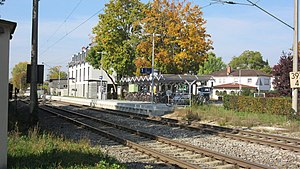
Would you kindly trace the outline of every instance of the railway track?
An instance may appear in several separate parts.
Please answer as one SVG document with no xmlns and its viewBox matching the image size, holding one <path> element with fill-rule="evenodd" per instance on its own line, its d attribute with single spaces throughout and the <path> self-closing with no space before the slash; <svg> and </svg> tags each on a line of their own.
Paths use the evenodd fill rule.
<svg viewBox="0 0 300 169">
<path fill-rule="evenodd" d="M 130 147 L 153 157 L 159 159 L 164 162 L 169 163 L 178 167 L 183 168 L 217 168 L 221 169 L 238 168 L 267 168 L 269 167 L 239 159 L 231 157 L 204 149 L 191 145 L 174 141 L 165 137 L 163 137 L 136 130 L 123 126 L 112 123 L 101 119 L 76 112 L 62 109 L 55 107 L 42 106 L 40 109 L 51 113 L 68 120 L 76 124 L 100 134 Z"/>
<path fill-rule="evenodd" d="M 121 111 L 104 109 L 94 108 L 87 107 L 79 105 L 66 103 L 68 105 L 77 107 L 82 108 L 84 107 L 88 109 L 98 111 L 104 113 L 109 113 L 115 115 L 136 119 L 145 120 L 151 122 L 170 126 L 183 128 L 195 131 L 199 131 L 210 134 L 216 135 L 218 136 L 236 140 L 248 142 L 263 145 L 279 148 L 296 152 L 300 152 L 300 139 L 287 137 L 276 135 L 261 133 L 250 131 L 241 130 L 218 126 L 206 124 L 202 124 L 190 125 L 186 123 L 183 123 L 178 120 L 147 115 L 143 114 L 139 114 L 130 112 L 125 112 Z"/>
</svg>

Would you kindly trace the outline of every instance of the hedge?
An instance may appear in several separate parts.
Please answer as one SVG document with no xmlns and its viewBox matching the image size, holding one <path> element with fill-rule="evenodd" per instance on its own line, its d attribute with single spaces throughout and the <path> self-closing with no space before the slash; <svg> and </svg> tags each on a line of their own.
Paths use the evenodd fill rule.
<svg viewBox="0 0 300 169">
<path fill-rule="evenodd" d="M 267 113 L 281 115 L 289 115 L 291 112 L 291 99 L 289 98 L 275 97 L 268 97 L 264 98 L 260 97 L 240 96 L 226 95 L 223 98 L 224 103 L 223 104 L 225 109 L 233 110 L 243 112 L 263 113 Z"/>
</svg>

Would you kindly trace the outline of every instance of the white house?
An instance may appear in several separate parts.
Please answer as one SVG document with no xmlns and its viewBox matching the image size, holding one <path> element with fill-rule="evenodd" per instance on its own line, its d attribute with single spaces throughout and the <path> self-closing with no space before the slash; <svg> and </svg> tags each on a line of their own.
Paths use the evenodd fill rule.
<svg viewBox="0 0 300 169">
<path fill-rule="evenodd" d="M 81 52 L 72 56 L 72 60 L 68 65 L 68 95 L 71 96 L 78 97 L 91 98 L 106 99 L 108 94 L 111 90 L 112 86 L 112 82 L 103 69 L 94 69 L 87 61 L 86 63 L 86 58 L 88 55 L 89 49 L 83 47 Z M 113 73 L 112 78 L 115 82 L 116 77 L 116 73 Z"/>
<path fill-rule="evenodd" d="M 219 96 L 223 93 L 232 94 L 236 93 L 237 94 L 243 89 L 247 88 L 250 89 L 255 90 L 259 92 L 269 91 L 272 87 L 271 79 L 271 75 L 269 75 L 259 70 L 247 69 L 233 69 L 230 67 L 226 67 L 228 68 L 218 71 L 214 72 L 210 74 L 213 78 L 214 80 L 209 82 L 207 85 L 213 88 L 213 90 L 211 98 L 214 99 L 218 99 Z"/>
</svg>

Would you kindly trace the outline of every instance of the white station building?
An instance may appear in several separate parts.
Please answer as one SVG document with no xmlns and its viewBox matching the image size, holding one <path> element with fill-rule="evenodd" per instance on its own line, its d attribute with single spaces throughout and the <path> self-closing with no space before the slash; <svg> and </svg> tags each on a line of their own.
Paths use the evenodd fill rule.
<svg viewBox="0 0 300 169">
<path fill-rule="evenodd" d="M 87 55 L 88 57 L 89 48 L 83 47 L 81 52 L 72 56 L 72 60 L 68 64 L 68 96 L 95 99 L 107 99 L 111 94 L 112 82 L 106 73 L 103 69 L 94 69 L 86 60 Z M 114 82 L 117 76 L 115 72 L 111 76 Z"/>
</svg>

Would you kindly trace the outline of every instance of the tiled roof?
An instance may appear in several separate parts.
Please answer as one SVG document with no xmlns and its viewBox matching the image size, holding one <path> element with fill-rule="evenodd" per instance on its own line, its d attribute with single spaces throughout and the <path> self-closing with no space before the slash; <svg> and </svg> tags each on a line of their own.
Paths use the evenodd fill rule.
<svg viewBox="0 0 300 169">
<path fill-rule="evenodd" d="M 239 88 L 240 86 L 238 83 L 226 83 L 228 84 L 223 84 L 214 86 L 214 88 L 228 88 L 232 89 L 235 88 Z M 241 84 L 242 89 L 243 88 L 255 88 L 257 87 L 245 85 Z"/>
<path fill-rule="evenodd" d="M 222 69 L 224 70 L 217 71 L 210 74 L 209 75 L 217 77 L 220 76 L 235 76 L 239 76 L 239 72 L 240 74 L 240 76 L 255 76 L 255 77 L 260 76 L 264 76 L 271 77 L 271 75 L 265 73 L 259 70 L 247 69 L 240 69 L 240 71 L 235 69 L 231 70 L 230 74 L 228 75 L 227 74 L 227 73 L 226 69 Z"/>
</svg>

